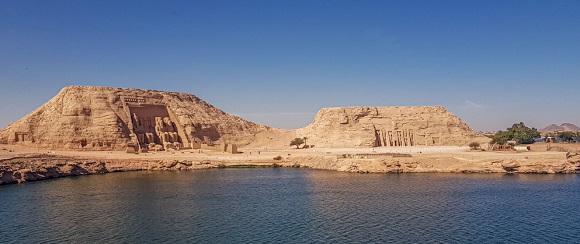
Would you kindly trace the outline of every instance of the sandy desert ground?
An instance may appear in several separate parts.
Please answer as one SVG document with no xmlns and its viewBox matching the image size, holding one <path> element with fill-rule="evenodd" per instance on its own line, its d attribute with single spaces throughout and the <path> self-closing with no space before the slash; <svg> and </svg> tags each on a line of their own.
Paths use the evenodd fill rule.
<svg viewBox="0 0 580 244">
<path fill-rule="evenodd" d="M 487 151 L 471 150 L 467 147 L 453 146 L 378 147 L 370 148 L 321 148 L 299 149 L 290 147 L 286 149 L 248 148 L 240 148 L 238 154 L 232 154 L 216 151 L 191 149 L 141 153 L 137 154 L 118 151 L 81 151 L 51 150 L 25 147 L 14 145 L 0 145 L 0 160 L 4 160 L 17 157 L 28 157 L 41 155 L 100 160 L 115 159 L 140 160 L 219 160 L 236 163 L 259 163 L 263 161 L 270 164 L 275 156 L 280 156 L 286 159 L 305 157 L 340 157 L 346 154 L 370 154 L 393 153 L 410 154 L 412 158 L 425 160 L 443 158 L 452 158 L 468 160 L 521 160 L 525 159 L 532 160 L 561 160 L 566 158 L 567 151 L 580 151 L 580 144 L 552 144 L 552 148 L 557 148 L 562 150 L 546 151 L 548 145 L 544 143 L 531 144 L 531 151 L 527 152 L 503 151 Z"/>
<path fill-rule="evenodd" d="M 562 144 L 552 145 L 553 151 L 547 151 L 548 144 L 539 143 L 531 146 L 531 151 L 526 152 L 472 151 L 468 147 L 448 146 L 410 147 L 341 148 L 279 149 L 253 148 L 240 148 L 241 153 L 235 154 L 206 150 L 187 150 L 137 153 L 129 153 L 118 151 L 73 151 L 30 148 L 13 145 L 0 145 L 0 184 L 16 183 L 77 175 L 138 170 L 189 170 L 232 167 L 295 167 L 363 173 L 536 173 L 580 173 L 580 145 L 572 144 Z"/>
</svg>

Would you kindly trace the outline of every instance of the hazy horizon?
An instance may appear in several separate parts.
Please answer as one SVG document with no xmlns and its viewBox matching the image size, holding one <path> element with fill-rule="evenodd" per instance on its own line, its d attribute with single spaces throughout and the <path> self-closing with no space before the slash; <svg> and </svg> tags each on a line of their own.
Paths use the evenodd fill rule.
<svg viewBox="0 0 580 244">
<path fill-rule="evenodd" d="M 540 129 L 552 124 L 570 123 L 580 125 L 580 114 L 574 98 L 580 87 L 580 3 L 575 1 L 247 1 L 51 1 L 0 1 L 0 85 L 0 129 L 18 120 L 46 102 L 67 85 L 86 85 L 163 90 L 190 93 L 227 112 L 259 124 L 288 129 L 307 126 L 322 107 L 361 106 L 444 106 L 477 131 L 503 130 L 517 122 Z"/>
</svg>

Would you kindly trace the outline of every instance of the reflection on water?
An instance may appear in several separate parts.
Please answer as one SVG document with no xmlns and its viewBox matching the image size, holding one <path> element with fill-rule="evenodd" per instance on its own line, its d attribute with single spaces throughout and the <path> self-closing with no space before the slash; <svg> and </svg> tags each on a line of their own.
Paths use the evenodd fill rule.
<svg viewBox="0 0 580 244">
<path fill-rule="evenodd" d="M 580 197 L 580 182 L 577 175 L 438 174 L 359 174 L 314 170 L 273 168 L 275 169 L 228 169 L 174 172 L 133 172 L 75 177 L 0 187 L 0 231 L 2 243 L 33 242 L 53 243 L 74 242 L 138 243 L 143 242 L 230 243 L 276 242 L 281 243 L 338 242 L 402 242 L 406 243 L 431 242 L 455 243 L 510 242 L 558 242 L 567 243 L 580 241 L 580 216 L 576 212 Z"/>
</svg>

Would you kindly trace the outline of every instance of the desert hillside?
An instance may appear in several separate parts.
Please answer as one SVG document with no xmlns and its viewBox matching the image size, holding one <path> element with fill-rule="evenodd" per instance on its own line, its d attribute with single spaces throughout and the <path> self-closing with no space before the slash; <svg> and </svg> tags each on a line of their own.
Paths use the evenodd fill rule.
<svg viewBox="0 0 580 244">
<path fill-rule="evenodd" d="M 256 124 L 226 113 L 191 94 L 148 90 L 84 86 L 68 86 L 48 102 L 18 121 L 0 131 L 0 143 L 12 143 L 47 148 L 82 150 L 123 150 L 128 147 L 143 148 L 199 148 L 203 145 L 229 144 L 257 148 L 287 148 L 294 137 L 306 138 L 306 144 L 310 146 L 332 148 L 373 147 L 406 147 L 415 146 L 466 145 L 472 142 L 487 143 L 489 139 L 474 131 L 456 116 L 440 106 L 392 107 L 359 107 L 327 108 L 321 109 L 309 126 L 296 130 L 283 130 Z"/>
<path fill-rule="evenodd" d="M 310 125 L 296 131 L 297 137 L 308 137 L 308 144 L 316 145 L 322 145 L 326 147 L 365 147 L 386 146 L 390 147 L 397 146 L 422 146 L 445 145 L 466 145 L 472 142 L 487 143 L 489 139 L 474 131 L 464 122 L 443 107 L 437 106 L 394 106 L 392 107 L 359 107 L 325 108 L 319 111 L 314 120 Z"/>
<path fill-rule="evenodd" d="M 543 134 L 549 133 L 560 132 L 575 132 L 580 131 L 580 128 L 573 124 L 569 123 L 564 123 L 559 126 L 555 124 L 552 124 L 538 131 Z"/>
<path fill-rule="evenodd" d="M 190 94 L 149 90 L 82 86 L 70 86 L 64 88 L 51 100 L 23 118 L 0 131 L 0 141 L 28 144 L 42 147 L 96 150 L 122 150 L 129 144 L 148 144 L 152 143 L 163 144 L 181 143 L 184 148 L 194 142 L 211 144 L 226 141 L 243 145 L 249 143 L 258 132 L 270 130 L 270 128 L 256 124 L 226 113 L 216 108 L 195 96 Z"/>
</svg>

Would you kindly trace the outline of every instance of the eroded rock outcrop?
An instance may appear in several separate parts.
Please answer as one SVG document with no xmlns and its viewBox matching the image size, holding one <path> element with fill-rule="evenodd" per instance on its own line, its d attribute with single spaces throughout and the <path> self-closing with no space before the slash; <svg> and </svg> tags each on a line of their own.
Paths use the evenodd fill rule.
<svg viewBox="0 0 580 244">
<path fill-rule="evenodd" d="M 108 159 L 88 159 L 69 157 L 42 155 L 31 155 L 24 157 L 17 157 L 8 159 L 0 160 L 0 185 L 26 182 L 71 176 L 131 171 L 146 170 L 190 170 L 199 169 L 218 168 L 224 162 L 211 162 L 191 160 L 189 161 L 165 160 L 145 160 L 141 159 L 137 160 L 118 159 L 114 160 Z"/>
<path fill-rule="evenodd" d="M 285 148 L 293 137 L 308 137 L 306 144 L 318 147 L 376 147 L 466 145 L 472 142 L 487 143 L 489 139 L 475 132 L 456 116 L 440 106 L 396 107 L 362 107 L 328 108 L 321 109 L 312 123 L 304 128 L 292 131 L 272 128 L 250 122 L 222 111 L 191 94 L 134 89 L 82 86 L 68 86 L 48 102 L 23 118 L 0 131 L 0 143 L 13 143 L 54 149 L 91 150 L 126 150 L 131 153 L 140 150 L 161 150 L 185 148 L 203 148 L 217 144 L 222 145 L 224 149 L 231 145 L 231 152 L 237 152 L 237 146 L 244 146 L 252 143 L 252 147 Z"/>
<path fill-rule="evenodd" d="M 443 107 L 437 106 L 418 106 L 414 107 L 404 106 L 397 107 L 360 107 L 338 108 L 325 108 L 319 111 L 312 123 L 306 127 L 295 131 L 298 137 L 308 137 L 308 144 L 312 144 L 318 147 L 342 147 L 346 148 L 353 147 L 398 146 L 430 146 L 453 145 L 466 145 L 472 142 L 487 143 L 489 139 L 473 130 L 456 116 Z"/>
<path fill-rule="evenodd" d="M 0 131 L 0 142 L 27 144 L 34 146 L 59 149 L 100 150 L 123 150 L 129 145 L 140 145 L 145 148 L 151 145 L 159 145 L 163 148 L 172 147 L 199 147 L 201 143 L 210 144 L 225 142 L 243 145 L 249 143 L 255 134 L 271 128 L 250 122 L 222 111 L 191 94 L 148 90 L 82 86 L 68 86 L 48 102 L 23 118 Z"/>
<path fill-rule="evenodd" d="M 365 159 L 345 158 L 334 156 L 329 156 L 323 157 L 319 156 L 317 157 L 296 157 L 286 162 L 285 166 L 291 166 L 298 165 L 301 167 L 349 172 L 364 173 L 514 173 L 537 174 L 553 174 L 557 173 L 576 174 L 580 173 L 580 160 L 576 159 L 572 159 L 566 160 L 565 158 L 549 160 L 547 161 L 542 159 L 530 160 L 523 158 L 513 159 L 507 160 L 503 159 L 499 160 L 467 160 L 449 156 L 443 156 L 431 158 L 379 158 Z"/>
</svg>

